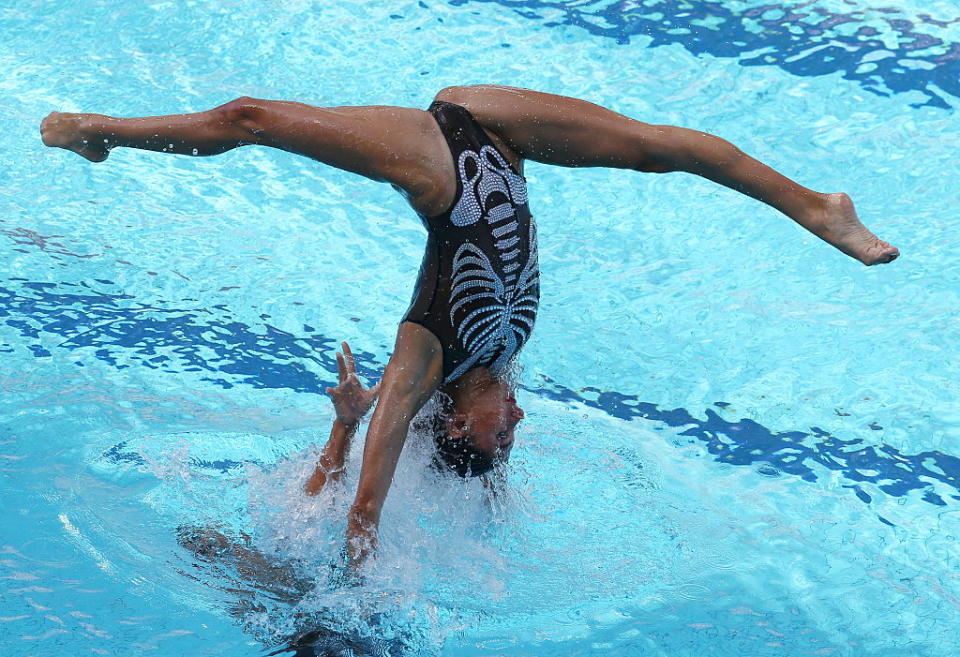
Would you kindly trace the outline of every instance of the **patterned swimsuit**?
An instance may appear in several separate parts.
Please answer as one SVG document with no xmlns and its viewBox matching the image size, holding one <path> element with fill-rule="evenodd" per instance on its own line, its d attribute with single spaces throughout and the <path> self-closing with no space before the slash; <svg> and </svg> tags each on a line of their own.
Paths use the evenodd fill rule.
<svg viewBox="0 0 960 657">
<path fill-rule="evenodd" d="M 434 116 L 451 150 L 457 174 L 457 192 L 451 209 L 435 217 L 420 216 L 428 231 L 427 247 L 411 304 L 403 320 L 423 325 L 437 337 L 443 348 L 443 372 L 445 384 L 482 365 L 496 375 L 503 370 L 527 341 L 535 322 L 539 298 L 539 274 L 535 225 L 528 208 L 525 179 L 513 168 L 466 109 L 451 103 L 436 100 L 427 110 Z"/>
</svg>

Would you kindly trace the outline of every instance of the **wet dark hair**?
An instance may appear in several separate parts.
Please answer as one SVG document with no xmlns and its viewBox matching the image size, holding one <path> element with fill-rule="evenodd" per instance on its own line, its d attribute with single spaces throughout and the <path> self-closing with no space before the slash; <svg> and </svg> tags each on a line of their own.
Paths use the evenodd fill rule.
<svg viewBox="0 0 960 657">
<path fill-rule="evenodd" d="M 439 470 L 451 470 L 462 478 L 481 476 L 494 468 L 495 464 L 493 457 L 473 446 L 473 437 L 469 435 L 461 437 L 453 437 L 448 433 L 447 428 L 448 421 L 453 411 L 452 402 L 447 398 L 438 399 L 437 410 L 431 420 L 431 432 L 436 450 L 433 461 L 434 467 Z"/>
</svg>

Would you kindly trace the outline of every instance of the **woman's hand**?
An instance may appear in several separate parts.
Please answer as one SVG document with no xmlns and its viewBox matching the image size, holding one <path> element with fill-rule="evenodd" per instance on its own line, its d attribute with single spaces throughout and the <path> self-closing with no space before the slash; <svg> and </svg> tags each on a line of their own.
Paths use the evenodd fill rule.
<svg viewBox="0 0 960 657">
<path fill-rule="evenodd" d="M 338 367 L 339 381 L 338 386 L 325 389 L 327 393 L 332 398 L 338 420 L 348 426 L 355 426 L 369 410 L 378 396 L 380 387 L 379 383 L 368 389 L 364 389 L 357 374 L 353 355 L 348 344 L 344 340 L 341 344 L 343 354 L 338 351 L 336 355 Z"/>
</svg>

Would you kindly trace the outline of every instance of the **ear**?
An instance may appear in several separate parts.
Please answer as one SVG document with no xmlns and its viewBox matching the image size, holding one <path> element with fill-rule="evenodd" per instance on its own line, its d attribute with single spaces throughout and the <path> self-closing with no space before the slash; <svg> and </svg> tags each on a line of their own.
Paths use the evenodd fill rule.
<svg viewBox="0 0 960 657">
<path fill-rule="evenodd" d="M 455 413 L 448 419 L 446 428 L 449 436 L 453 438 L 462 438 L 469 434 L 469 425 L 467 416 L 462 413 Z"/>
</svg>

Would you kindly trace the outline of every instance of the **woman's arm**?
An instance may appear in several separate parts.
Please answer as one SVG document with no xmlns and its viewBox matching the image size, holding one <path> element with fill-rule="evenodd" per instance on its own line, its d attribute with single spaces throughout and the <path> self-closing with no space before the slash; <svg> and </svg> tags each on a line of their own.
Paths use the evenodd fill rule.
<svg viewBox="0 0 960 657">
<path fill-rule="evenodd" d="M 400 324 L 394 352 L 387 366 L 382 380 L 380 397 L 367 433 L 358 489 L 348 517 L 348 552 L 351 565 L 358 566 L 376 547 L 376 537 L 380 516 L 411 421 L 442 381 L 442 348 L 436 337 L 422 326 L 408 322 Z"/>
<path fill-rule="evenodd" d="M 359 422 L 345 423 L 339 419 L 335 419 L 329 438 L 314 471 L 303 487 L 307 495 L 317 495 L 328 482 L 335 482 L 340 479 L 345 469 L 344 465 L 350 446 L 350 441 L 356 432 Z"/>
<path fill-rule="evenodd" d="M 363 416 L 368 412 L 379 392 L 379 383 L 368 389 L 364 389 L 356 373 L 355 361 L 349 346 L 346 342 L 341 342 L 343 353 L 337 352 L 336 356 L 338 367 L 338 385 L 325 390 L 332 399 L 336 412 L 336 417 L 328 440 L 314 472 L 305 485 L 305 492 L 309 495 L 315 495 L 330 481 L 337 481 L 342 475 L 351 440 Z"/>
</svg>

